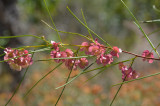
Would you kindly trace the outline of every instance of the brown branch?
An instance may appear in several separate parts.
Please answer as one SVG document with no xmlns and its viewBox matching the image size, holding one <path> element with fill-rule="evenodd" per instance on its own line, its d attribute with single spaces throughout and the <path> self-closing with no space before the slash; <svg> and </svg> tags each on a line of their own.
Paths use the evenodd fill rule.
<svg viewBox="0 0 160 106">
<path fill-rule="evenodd" d="M 154 58 L 144 57 L 140 55 L 126 51 L 122 50 L 123 53 L 125 53 L 133 55 L 137 57 L 148 59 L 159 60 L 160 60 L 160 58 Z M 107 47 L 104 48 L 112 49 L 113 48 Z"/>
<path fill-rule="evenodd" d="M 140 55 L 126 51 L 122 50 L 123 53 L 125 53 L 133 55 L 137 57 L 148 59 L 159 60 L 160 60 L 160 58 L 154 58 L 144 57 Z M 86 46 L 76 45 L 71 45 L 74 46 L 86 47 L 90 47 L 88 46 Z M 106 47 L 104 48 L 113 49 L 110 47 Z M 105 46 L 101 46 L 99 47 L 103 47 Z"/>
<path fill-rule="evenodd" d="M 137 57 L 148 59 L 159 60 L 160 60 L 160 58 L 152 58 L 144 57 L 140 55 L 126 51 L 122 50 L 123 53 L 125 53 L 133 55 Z"/>
</svg>

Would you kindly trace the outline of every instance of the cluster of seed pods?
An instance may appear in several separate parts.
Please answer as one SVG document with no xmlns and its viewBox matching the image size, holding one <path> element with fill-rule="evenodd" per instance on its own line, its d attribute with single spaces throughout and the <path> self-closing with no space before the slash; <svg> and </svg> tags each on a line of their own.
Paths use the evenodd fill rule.
<svg viewBox="0 0 160 106">
<path fill-rule="evenodd" d="M 104 66 L 112 63 L 114 59 L 113 58 L 114 56 L 118 58 L 119 58 L 119 53 L 123 52 L 122 51 L 121 49 L 115 46 L 113 48 L 109 48 L 110 50 L 110 52 L 108 53 L 106 53 L 107 47 L 106 47 L 102 44 L 101 44 L 95 39 L 94 43 L 82 42 L 80 49 L 80 50 L 85 52 L 86 55 L 90 55 L 98 57 L 96 59 L 96 63 L 99 64 L 103 64 Z M 76 70 L 78 65 L 81 69 L 84 69 L 89 63 L 87 59 L 85 58 L 81 58 L 77 60 L 69 59 L 55 59 L 55 62 L 59 63 L 60 62 L 64 62 L 66 66 L 68 69 L 72 69 L 72 66 L 74 70 Z M 50 47 L 54 49 L 51 53 L 52 58 L 59 58 L 74 57 L 74 54 L 72 50 L 68 49 L 67 49 L 64 51 L 60 51 L 59 46 L 60 43 L 57 43 L 53 41 L 51 41 L 52 47 Z M 122 79 L 125 81 L 138 78 L 139 76 L 139 74 L 134 70 L 133 70 L 131 66 L 129 67 L 128 67 L 122 63 L 119 63 L 119 68 L 122 72 Z M 153 62 L 153 59 L 145 59 L 148 58 L 154 58 L 153 53 L 148 51 L 149 50 L 146 50 L 142 53 L 143 61 L 147 60 L 150 64 L 151 63 Z"/>
<path fill-rule="evenodd" d="M 120 64 L 119 62 L 119 68 L 122 72 L 122 80 L 126 81 L 138 78 L 139 76 L 139 75 L 136 71 L 131 68 L 133 67 L 128 67 L 121 62 Z"/>
<path fill-rule="evenodd" d="M 9 65 L 11 69 L 15 70 L 20 71 L 23 69 L 21 68 L 25 68 L 32 64 L 32 60 L 30 56 L 32 55 L 27 53 L 29 52 L 26 50 L 20 50 L 9 48 L 5 48 L 4 50 L 5 54 L 4 59 Z"/>
<path fill-rule="evenodd" d="M 94 43 L 83 42 L 81 45 L 80 50 L 85 52 L 86 55 L 92 55 L 97 57 L 97 61 L 96 59 L 97 64 L 103 64 L 104 66 L 108 64 L 111 64 L 113 61 L 113 56 L 115 56 L 119 58 L 119 53 L 120 53 L 123 51 L 117 47 L 113 47 L 111 52 L 108 54 L 106 54 L 106 47 L 98 42 L 97 39 L 94 42 Z M 78 65 L 81 69 L 83 69 L 87 66 L 88 66 L 89 63 L 87 59 L 85 58 L 81 58 L 79 59 L 74 61 L 74 59 L 55 59 L 55 62 L 59 63 L 60 62 L 64 62 L 67 68 L 68 66 L 68 69 L 71 69 L 73 65 L 73 69 L 76 70 Z M 55 50 L 52 50 L 50 54 L 52 58 L 60 58 L 73 57 L 74 55 L 73 51 L 69 49 L 67 49 L 64 51 L 60 51 L 59 44 L 61 43 L 57 43 L 53 41 L 51 41 L 52 46 L 51 48 Z"/>
<path fill-rule="evenodd" d="M 81 69 L 83 69 L 87 66 L 88 66 L 89 63 L 87 59 L 85 58 L 81 58 L 77 60 L 73 59 L 55 59 L 55 62 L 59 63 L 60 62 L 64 62 L 66 67 L 70 70 L 72 69 L 73 66 L 73 70 L 76 70 L 78 65 Z M 61 43 L 57 43 L 53 41 L 51 41 L 52 47 L 51 48 L 55 50 L 52 50 L 50 54 L 52 58 L 70 58 L 74 57 L 74 54 L 72 50 L 71 49 L 67 49 L 64 51 L 60 51 L 59 44 Z"/>
<path fill-rule="evenodd" d="M 106 47 L 102 44 L 101 44 L 95 39 L 96 40 L 92 43 L 84 42 L 83 41 L 80 47 L 80 51 L 84 51 L 86 55 L 89 55 L 96 56 L 96 63 L 99 64 L 105 65 L 110 64 L 114 61 L 113 57 L 115 57 L 119 58 L 119 53 L 123 52 L 122 51 L 121 49 L 115 46 L 111 48 Z M 83 69 L 87 66 L 89 65 L 89 61 L 85 58 L 74 59 L 71 57 L 76 57 L 72 50 L 71 49 L 67 49 L 63 51 L 60 50 L 60 43 L 57 43 L 53 41 L 51 41 L 51 48 L 52 50 L 50 54 L 52 58 L 60 58 L 58 59 L 54 59 L 57 63 L 61 62 L 65 63 L 65 65 L 70 71 L 71 69 L 76 70 L 78 66 L 79 68 Z M 19 50 L 10 48 L 5 48 L 4 50 L 5 54 L 4 59 L 10 66 L 11 69 L 19 71 L 23 69 L 21 68 L 25 68 L 27 67 L 33 63 L 32 60 L 31 55 L 28 51 L 23 49 Z M 119 63 L 119 68 L 122 72 L 122 79 L 125 81 L 138 78 L 139 74 L 134 70 L 133 70 L 131 66 L 129 67 L 128 67 L 122 63 Z M 142 54 L 143 61 L 147 61 L 146 60 L 150 63 L 153 63 L 153 59 L 154 57 L 153 52 L 149 52 L 149 50 L 145 50 Z"/>
</svg>

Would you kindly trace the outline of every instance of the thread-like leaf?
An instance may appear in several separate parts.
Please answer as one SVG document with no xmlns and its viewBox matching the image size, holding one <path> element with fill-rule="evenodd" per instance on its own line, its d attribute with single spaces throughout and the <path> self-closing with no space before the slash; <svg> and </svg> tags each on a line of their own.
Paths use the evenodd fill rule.
<svg viewBox="0 0 160 106">
<path fill-rule="evenodd" d="M 49 10 L 46 3 L 46 0 L 44 0 L 45 6 L 47 10 L 49 16 L 55 29 L 56 29 L 57 34 L 60 41 L 61 42 L 62 42 L 61 38 L 58 32 L 55 24 L 53 20 Z"/>
<path fill-rule="evenodd" d="M 151 23 L 160 22 L 160 19 L 155 19 L 157 20 L 151 20 L 145 21 L 141 21 L 139 22 L 146 23 Z"/>
<path fill-rule="evenodd" d="M 115 84 L 112 86 L 115 86 L 127 83 L 132 82 L 138 80 L 139 80 L 150 77 L 155 76 L 160 74 L 160 72 L 153 74 L 142 77 L 140 77 L 136 79 L 131 80 L 122 82 L 122 83 Z"/>
<path fill-rule="evenodd" d="M 90 40 L 88 37 L 78 33 L 68 32 L 62 31 L 55 29 L 48 24 L 48 23 L 43 20 L 40 20 L 50 28 L 55 31 L 57 31 L 61 33 L 71 34 L 74 35 L 78 35 L 87 39 Z"/>
<path fill-rule="evenodd" d="M 111 47 L 106 41 L 97 34 L 87 26 L 74 14 L 69 8 L 70 7 L 67 7 L 68 11 L 78 20 L 81 24 L 95 35 L 104 42 L 107 46 Z"/>
<path fill-rule="evenodd" d="M 63 64 L 61 63 L 59 64 L 54 68 L 46 74 L 39 80 L 37 82 L 25 93 L 23 98 L 25 98 L 33 89 L 34 88 L 35 88 L 40 81 L 41 81 L 51 73 L 57 68 L 61 65 Z"/>
<path fill-rule="evenodd" d="M 23 81 L 26 75 L 26 73 L 27 73 L 30 66 L 29 65 L 26 69 L 26 70 L 19 84 L 16 89 L 13 93 L 12 95 L 5 105 L 6 106 L 7 106 L 14 96 L 19 89 L 19 88 Z M 33 58 L 34 52 L 32 56 L 31 58 Z"/>
<path fill-rule="evenodd" d="M 76 76 L 66 83 L 61 86 L 60 86 L 54 89 L 58 89 L 63 87 L 69 84 L 77 78 L 86 70 L 94 64 L 96 62 L 92 63 L 81 72 Z"/>
<path fill-rule="evenodd" d="M 81 10 L 82 16 L 86 26 L 88 27 L 87 24 L 84 14 L 82 10 L 81 8 Z M 90 36 L 93 41 L 93 38 L 90 32 L 91 31 L 87 29 Z"/>
<path fill-rule="evenodd" d="M 17 36 L 0 36 L 0 39 L 8 39 L 20 37 L 34 37 L 42 40 L 46 42 L 47 43 L 49 42 L 44 39 L 40 37 L 33 35 L 19 35 Z"/>
<path fill-rule="evenodd" d="M 59 59 L 76 59 L 83 58 L 94 57 L 91 55 L 87 56 L 84 56 L 72 57 L 59 58 L 54 58 L 41 60 L 36 60 L 39 61 L 47 61 Z"/>
<path fill-rule="evenodd" d="M 158 53 L 150 39 L 149 39 L 147 35 L 144 31 L 140 25 L 138 21 L 130 10 L 127 6 L 123 1 L 124 0 L 121 0 L 122 4 L 126 7 L 129 12 L 134 20 L 135 20 L 135 23 L 143 34 L 149 43 L 152 48 L 156 53 L 159 57 L 160 57 L 159 53 Z"/>
<path fill-rule="evenodd" d="M 99 69 L 103 69 L 97 73 L 93 76 L 89 78 L 89 79 L 84 82 L 85 83 L 92 79 L 104 71 L 109 67 L 119 64 L 121 62 L 115 62 L 117 63 L 113 63 L 102 67 L 100 67 L 92 70 L 86 71 L 82 74 L 89 72 Z M 122 62 L 127 62 L 133 60 L 133 57 L 132 59 L 121 61 Z"/>
</svg>

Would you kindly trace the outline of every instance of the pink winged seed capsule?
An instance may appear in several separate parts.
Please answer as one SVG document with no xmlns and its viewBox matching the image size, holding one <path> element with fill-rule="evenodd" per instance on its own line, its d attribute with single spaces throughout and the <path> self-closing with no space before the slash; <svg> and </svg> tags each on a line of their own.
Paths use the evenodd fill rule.
<svg viewBox="0 0 160 106">
<path fill-rule="evenodd" d="M 119 68 L 122 72 L 122 80 L 126 81 L 138 78 L 139 76 L 139 75 L 136 71 L 132 69 L 132 67 L 127 68 L 127 66 L 125 66 L 122 62 L 120 63 L 119 64 Z"/>
<path fill-rule="evenodd" d="M 150 63 L 153 63 L 153 59 L 146 59 L 147 58 L 154 58 L 153 52 L 149 52 L 149 50 L 144 50 L 142 54 L 142 57 L 147 57 L 142 59 L 144 60 L 142 61 L 146 61 L 146 60 Z"/>
<path fill-rule="evenodd" d="M 109 53 L 113 56 L 115 56 L 119 58 L 119 54 L 117 54 L 122 52 L 122 50 L 121 49 L 115 46 L 114 46 L 112 51 Z"/>
<path fill-rule="evenodd" d="M 20 50 L 14 49 L 16 50 L 9 48 L 5 48 L 4 51 L 5 53 L 4 60 L 6 60 L 6 61 L 9 65 L 11 69 L 15 70 L 20 71 L 23 69 L 21 68 L 25 68 L 29 66 L 30 64 L 31 66 L 33 62 L 30 56 L 32 55 L 27 53 L 29 52 L 26 50 Z"/>
</svg>

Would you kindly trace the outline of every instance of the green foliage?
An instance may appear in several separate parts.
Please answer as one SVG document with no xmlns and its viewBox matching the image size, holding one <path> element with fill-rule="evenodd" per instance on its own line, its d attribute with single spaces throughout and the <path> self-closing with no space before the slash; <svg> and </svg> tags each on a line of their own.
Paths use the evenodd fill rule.
<svg viewBox="0 0 160 106">
<path fill-rule="evenodd" d="M 136 39 L 135 35 L 133 32 L 125 30 L 123 28 L 124 19 L 130 19 L 127 17 L 130 17 L 129 14 L 133 17 L 129 20 L 133 20 L 136 25 L 144 35 L 146 39 L 152 48 L 157 54 L 159 56 L 157 50 L 142 28 L 139 23 L 139 20 L 143 19 L 144 20 L 148 19 L 149 20 L 154 20 L 155 17 L 158 17 L 158 14 L 154 13 L 154 9 L 150 9 L 150 7 L 156 2 L 147 0 L 148 1 L 138 1 L 134 2 L 133 0 L 127 1 L 126 4 L 121 0 L 123 4 L 127 9 L 126 10 L 123 7 L 121 3 L 116 1 L 117 0 L 109 1 L 105 1 L 101 0 L 98 2 L 94 0 L 88 6 L 88 1 L 78 1 L 83 4 L 84 2 L 84 7 L 90 8 L 96 4 L 100 7 L 93 8 L 95 9 L 86 10 L 87 16 L 89 17 L 88 19 L 92 19 L 88 25 L 88 21 L 85 17 L 85 12 L 83 15 L 83 11 L 81 11 L 83 19 L 83 21 L 75 15 L 75 14 L 68 6 L 67 8 L 71 14 L 81 25 L 87 29 L 90 36 L 90 38 L 87 36 L 76 33 L 61 31 L 58 30 L 55 25 L 52 19 L 53 13 L 53 12 L 56 8 L 57 2 L 52 0 L 48 1 L 45 3 L 42 1 L 37 0 L 33 1 L 31 0 L 27 0 L 29 1 L 18 1 L 22 4 L 27 7 L 27 14 L 37 13 L 36 15 L 32 15 L 30 16 L 32 21 L 30 21 L 35 23 L 39 21 L 39 18 L 43 17 L 43 15 L 47 13 L 44 7 L 47 7 L 47 10 L 50 18 L 54 27 L 55 28 L 52 27 L 44 21 L 43 22 L 53 30 L 56 31 L 60 41 L 61 41 L 61 36 L 60 38 L 59 32 L 75 35 L 79 35 L 82 37 L 89 39 L 94 42 L 92 38 L 92 36 L 98 37 L 102 41 L 109 47 L 112 47 L 108 41 L 113 42 L 115 42 L 111 44 L 114 45 L 119 45 L 122 43 L 120 42 L 125 42 L 126 48 L 128 49 L 135 43 Z M 113 65 L 117 65 L 119 62 L 112 64 L 105 67 L 99 67 L 92 70 L 87 70 L 95 63 L 92 63 L 86 68 L 74 76 L 70 79 L 72 72 L 72 68 L 69 74 L 65 83 L 57 87 L 53 87 L 57 89 L 63 87 L 63 88 L 58 97 L 58 100 L 54 99 L 51 103 L 53 102 L 57 104 L 59 101 L 61 97 L 66 86 L 76 79 L 80 77 L 83 74 L 102 68 L 102 70 L 98 72 L 88 79 L 87 81 L 93 78 L 99 74 L 106 70 L 106 68 L 111 66 Z M 27 91 L 25 95 L 25 96 L 29 94 L 37 84 L 48 77 L 52 72 L 58 68 L 61 64 L 59 64 L 43 76 L 39 78 L 38 79 L 36 83 L 32 84 L 33 86 L 30 88 L 25 91 Z M 140 77 L 140 78 L 128 81 L 124 81 L 116 85 L 121 85 L 118 90 L 113 99 L 112 99 L 108 101 L 112 101 L 110 105 L 113 103 L 121 88 L 124 83 L 132 82 L 133 81 L 142 79 L 157 75 L 159 75 L 160 73 L 156 73 L 144 77 Z M 42 40 L 47 44 L 45 45 L 38 45 L 37 47 L 49 46 L 49 41 L 47 41 L 44 37 L 40 37 L 32 35 L 23 35 L 19 36 L 12 36 L 0 37 L 1 38 L 7 38 L 22 37 L 31 36 Z M 104 33 L 100 36 L 96 33 L 89 26 L 93 27 L 95 26 L 94 22 L 96 19 L 101 20 L 95 28 L 95 30 L 101 29 Z M 33 102 L 33 104 L 42 101 L 45 94 L 41 95 L 37 91 L 35 97 L 39 99 Z M 22 79 L 17 88 L 10 98 L 7 103 L 7 105 L 18 90 L 26 74 L 28 67 Z M 117 32 L 123 31 L 122 30 L 122 28 L 124 32 L 127 32 L 127 36 L 125 36 L 123 40 L 116 42 L 113 41 L 119 40 L 120 37 L 121 39 L 122 34 Z M 131 67 L 136 57 L 140 57 L 140 56 L 135 55 L 132 53 L 127 53 L 135 56 L 135 58 L 129 60 L 121 61 L 123 62 L 131 61 L 130 65 Z M 30 51 L 33 53 L 39 52 L 47 50 L 50 50 L 50 48 L 45 48 L 43 49 L 39 49 L 35 51 Z M 45 83 L 41 89 L 45 90 L 49 88 L 44 88 L 48 85 L 46 84 Z M 72 37 L 68 37 L 69 41 L 73 38 Z M 34 46 L 28 46 L 25 48 L 29 47 L 33 47 L 37 48 Z M 71 4 L 70 5 L 75 3 L 75 1 L 74 2 L 70 2 Z M 129 13 L 125 13 L 128 9 Z M 136 104 L 140 104 L 139 100 Z M 156 5 L 156 10 L 159 6 Z M 136 6 L 137 5 L 140 7 L 135 8 Z M 100 23 L 104 21 L 103 25 Z M 97 8 L 101 8 L 98 11 Z M 98 13 L 98 17 L 96 16 L 97 14 L 95 13 Z M 80 56 L 78 57 L 73 57 L 75 58 L 79 58 Z M 46 59 L 48 61 L 52 59 Z M 130 104 L 127 101 L 126 104 Z M 61 17 L 61 15 L 56 17 Z M 63 103 L 67 102 L 65 101 L 65 99 Z M 43 60 L 38 60 L 41 61 L 45 61 Z M 61 72 L 60 76 L 63 73 Z M 72 100 L 71 104 L 74 101 Z M 46 83 L 50 83 L 49 81 Z M 140 6 L 138 5 L 143 4 Z M 103 13 L 106 12 L 107 14 Z M 74 27 L 73 25 L 71 28 Z M 78 49 L 77 52 L 78 54 Z M 3 62 L 5 61 L 0 61 Z M 58 77 L 57 75 L 56 78 Z"/>
<path fill-rule="evenodd" d="M 20 6 L 24 6 L 22 7 L 25 11 L 25 15 L 26 14 L 30 17 L 28 17 L 31 22 L 36 23 L 40 22 L 41 17 L 45 17 L 48 16 L 47 11 L 46 13 L 46 8 L 43 0 L 20 0 L 18 1 Z M 52 14 L 53 13 L 54 13 L 56 6 L 56 5 L 58 2 L 58 0 L 47 0 L 47 6 Z"/>
</svg>

